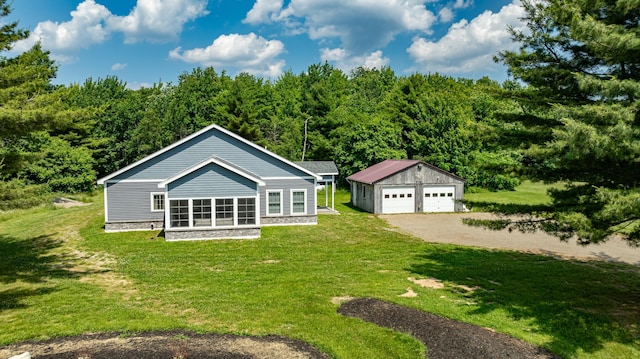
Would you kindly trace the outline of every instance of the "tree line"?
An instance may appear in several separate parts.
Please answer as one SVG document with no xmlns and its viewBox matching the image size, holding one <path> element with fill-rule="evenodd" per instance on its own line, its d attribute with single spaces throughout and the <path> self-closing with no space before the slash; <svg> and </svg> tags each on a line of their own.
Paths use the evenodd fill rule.
<svg viewBox="0 0 640 359">
<path fill-rule="evenodd" d="M 213 123 L 215 123 L 290 160 L 333 160 L 338 165 L 342 178 L 385 159 L 420 159 L 467 179 L 467 186 L 497 190 L 514 188 L 522 178 L 567 184 L 552 193 L 552 207 L 500 209 L 504 212 L 535 215 L 536 221 L 500 223 L 542 229 L 564 238 L 577 234 L 584 243 L 597 242 L 621 230 L 632 242 L 639 239 L 640 193 L 637 188 L 640 176 L 640 125 L 639 104 L 640 50 L 639 9 L 635 0 L 524 1 L 528 30 L 511 32 L 513 39 L 522 45 L 519 51 L 497 53 L 496 60 L 508 66 L 511 79 L 501 84 L 487 78 L 474 80 L 419 73 L 399 76 L 388 67 L 378 69 L 356 68 L 347 74 L 327 63 L 314 64 L 298 74 L 289 71 L 272 81 L 244 73 L 233 76 L 213 68 L 196 68 L 180 75 L 176 83 L 159 83 L 133 91 L 115 76 L 69 85 L 52 85 L 58 67 L 40 45 L 12 58 L 0 58 L 0 208 L 32 206 L 41 195 L 54 192 L 81 192 L 93 189 L 96 180 Z M 9 50 L 14 42 L 29 36 L 14 23 L 4 25 L 0 31 L 0 51 Z M 0 19 L 11 12 L 6 0 L 0 0 Z"/>
</svg>

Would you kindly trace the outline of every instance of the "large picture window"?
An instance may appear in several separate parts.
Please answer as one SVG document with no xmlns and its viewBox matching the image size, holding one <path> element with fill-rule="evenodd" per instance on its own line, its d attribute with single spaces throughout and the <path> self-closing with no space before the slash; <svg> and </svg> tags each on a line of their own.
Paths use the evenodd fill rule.
<svg viewBox="0 0 640 359">
<path fill-rule="evenodd" d="M 215 199 L 215 222 L 216 226 L 234 226 L 234 206 L 232 198 L 226 198 L 224 199 Z"/>
<path fill-rule="evenodd" d="M 209 227 L 212 225 L 211 216 L 212 212 L 211 203 L 211 199 L 193 199 L 193 227 L 202 227 L 204 226 Z"/>
<path fill-rule="evenodd" d="M 291 190 L 291 214 L 306 214 L 306 190 Z"/>
<path fill-rule="evenodd" d="M 282 191 L 267 191 L 267 215 L 282 215 Z"/>
<path fill-rule="evenodd" d="M 238 201 L 237 209 L 238 225 L 251 225 L 256 224 L 256 202 L 255 198 L 239 198 Z"/>
<path fill-rule="evenodd" d="M 189 200 L 170 200 L 170 221 L 171 227 L 189 227 Z"/>
</svg>

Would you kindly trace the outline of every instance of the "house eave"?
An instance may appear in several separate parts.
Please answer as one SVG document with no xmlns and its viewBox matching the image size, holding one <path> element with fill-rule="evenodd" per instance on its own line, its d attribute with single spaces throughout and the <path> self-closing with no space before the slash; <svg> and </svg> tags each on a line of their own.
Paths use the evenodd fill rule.
<svg viewBox="0 0 640 359">
<path fill-rule="evenodd" d="M 317 180 L 322 180 L 321 176 L 309 171 L 282 157 L 252 142 L 247 140 L 240 136 L 216 124 L 212 124 L 164 148 L 151 154 L 136 162 L 97 180 L 97 184 L 102 185 L 107 181 L 140 165 L 189 141 L 213 129 L 215 129 L 241 142 L 268 155 L 313 177 Z"/>
</svg>

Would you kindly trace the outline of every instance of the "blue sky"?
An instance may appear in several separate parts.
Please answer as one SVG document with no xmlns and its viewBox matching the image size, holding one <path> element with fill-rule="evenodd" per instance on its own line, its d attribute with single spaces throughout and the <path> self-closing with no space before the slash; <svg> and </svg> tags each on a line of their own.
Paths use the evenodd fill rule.
<svg viewBox="0 0 640 359">
<path fill-rule="evenodd" d="M 39 40 L 59 65 L 58 76 L 53 82 L 61 84 L 82 83 L 88 78 L 97 79 L 115 75 L 132 89 L 163 82 L 176 83 L 179 75 L 196 67 L 213 66 L 218 72 L 225 71 L 232 76 L 243 71 L 265 78 L 276 79 L 284 72 L 290 70 L 297 74 L 306 70 L 309 65 L 327 61 L 347 73 L 357 66 L 374 67 L 389 66 L 399 75 L 437 72 L 451 76 L 477 79 L 485 75 L 502 82 L 506 77 L 506 68 L 493 62 L 491 57 L 501 50 L 517 48 L 506 31 L 507 25 L 519 28 L 524 26 L 520 19 L 525 14 L 518 0 L 229 0 L 17 0 L 13 4 L 13 13 L 3 21 L 19 20 L 20 27 L 31 31 L 31 37 L 15 44 L 14 52 L 23 52 Z"/>
</svg>

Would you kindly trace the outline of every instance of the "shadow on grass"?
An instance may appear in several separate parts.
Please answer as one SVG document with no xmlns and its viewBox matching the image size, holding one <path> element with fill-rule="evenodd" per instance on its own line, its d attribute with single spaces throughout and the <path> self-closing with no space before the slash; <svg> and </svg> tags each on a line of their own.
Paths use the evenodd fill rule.
<svg viewBox="0 0 640 359">
<path fill-rule="evenodd" d="M 350 211 L 358 213 L 368 213 L 368 212 L 360 208 L 355 206 L 349 201 L 345 202 L 343 202 L 339 204 L 349 209 Z"/>
<path fill-rule="evenodd" d="M 504 204 L 492 202 L 463 200 L 463 202 L 467 208 L 475 211 L 490 212 L 506 215 L 518 215 L 536 213 L 542 213 L 552 211 L 553 209 L 550 205 L 542 204 L 533 205 L 525 204 L 518 204 L 508 203 Z"/>
<path fill-rule="evenodd" d="M 605 343 L 613 342 L 640 347 L 637 324 L 640 320 L 640 274 L 636 268 L 629 266 L 560 260 L 549 257 L 510 252 L 498 252 L 476 249 L 458 248 L 448 249 L 442 248 L 435 252 L 422 255 L 415 259 L 409 270 L 421 276 L 433 277 L 455 285 L 464 285 L 476 289 L 465 294 L 468 300 L 477 303 L 469 314 L 488 314 L 492 312 L 507 312 L 512 319 L 527 323 L 534 331 L 551 338 L 544 346 L 551 351 L 564 357 L 571 357 L 581 351 L 592 353 L 602 349 Z"/>
<path fill-rule="evenodd" d="M 87 273 L 70 270 L 76 265 L 77 259 L 67 254 L 55 254 L 51 252 L 62 244 L 50 236 L 42 236 L 26 239 L 20 239 L 9 237 L 5 235 L 0 235 L 0 252 L 2 256 L 0 263 L 0 284 L 8 285 L 18 282 L 26 283 L 29 285 L 7 286 L 0 290 L 0 311 L 7 309 L 23 307 L 22 300 L 27 297 L 46 294 L 55 290 L 46 284 L 50 279 L 63 278 L 75 278 Z"/>
</svg>

